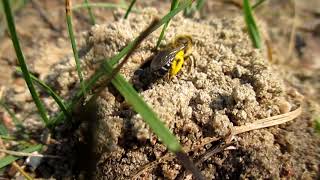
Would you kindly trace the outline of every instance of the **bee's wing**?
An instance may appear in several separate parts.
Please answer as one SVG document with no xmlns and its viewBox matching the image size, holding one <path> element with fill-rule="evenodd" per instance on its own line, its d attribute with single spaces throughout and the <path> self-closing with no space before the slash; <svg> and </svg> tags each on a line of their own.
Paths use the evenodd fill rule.
<svg viewBox="0 0 320 180">
<path fill-rule="evenodd" d="M 157 70 L 161 68 L 167 64 L 167 63 L 171 63 L 173 59 L 174 59 L 176 55 L 182 48 L 180 46 L 179 48 L 175 48 L 173 49 L 160 51 L 152 60 L 150 66 L 151 69 L 153 70 Z"/>
</svg>

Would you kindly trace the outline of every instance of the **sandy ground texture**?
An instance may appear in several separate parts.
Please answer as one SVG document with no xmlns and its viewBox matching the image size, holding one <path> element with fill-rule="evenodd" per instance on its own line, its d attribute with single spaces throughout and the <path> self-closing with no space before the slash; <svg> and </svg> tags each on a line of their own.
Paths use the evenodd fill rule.
<svg viewBox="0 0 320 180">
<path fill-rule="evenodd" d="M 218 1 L 207 1 L 209 10 L 215 17 L 205 14 L 192 19 L 176 17 L 168 29 L 163 45 L 168 44 L 176 35 L 187 34 L 192 36 L 194 41 L 193 54 L 196 64 L 193 70 L 189 74 L 187 64 L 179 75 L 171 80 L 160 79 L 141 92 L 142 96 L 155 111 L 186 148 L 191 147 L 205 138 L 214 137 L 224 137 L 230 128 L 257 121 L 259 119 L 284 113 L 294 110 L 300 105 L 304 108 L 302 115 L 291 122 L 275 127 L 253 131 L 238 135 L 233 142 L 233 150 L 226 150 L 205 159 L 198 166 L 208 179 L 260 179 L 264 178 L 277 179 L 320 179 L 320 139 L 314 129 L 314 119 L 320 115 L 319 94 L 320 87 L 319 54 L 320 37 L 316 22 L 309 19 L 316 6 L 298 7 L 297 14 L 297 32 L 293 39 L 296 46 L 292 46 L 289 40 L 294 17 L 290 3 L 270 1 L 256 11 L 256 15 L 267 22 L 258 25 L 269 33 L 263 33 L 264 39 L 269 39 L 272 44 L 274 54 L 273 61 L 269 62 L 266 53 L 266 48 L 260 51 L 253 49 L 246 32 L 241 11 L 237 6 L 231 6 L 232 13 L 226 11 L 230 6 L 217 6 Z M 167 151 L 139 116 L 129 106 L 112 86 L 108 86 L 91 110 L 78 115 L 83 122 L 77 127 L 57 127 L 58 133 L 52 136 L 57 143 L 50 144 L 46 153 L 64 156 L 63 160 L 46 159 L 36 170 L 36 176 L 46 178 L 53 177 L 58 178 L 92 176 L 98 179 L 127 179 L 134 176 L 143 179 L 188 179 L 192 177 L 174 160 L 162 160 L 157 166 L 146 168 L 150 163 L 168 155 Z M 47 82 L 64 98 L 72 96 L 78 81 L 67 33 L 65 28 L 63 2 L 43 1 L 42 5 L 51 21 L 62 32 L 52 31 L 30 4 L 16 16 L 17 26 L 23 49 L 31 71 Z M 159 13 L 149 8 L 140 15 L 131 14 L 128 20 L 123 20 L 123 11 L 114 13 L 114 22 L 111 13 L 95 8 L 95 13 L 99 20 L 108 23 L 94 26 L 89 32 L 83 33 L 78 32 L 90 27 L 85 13 L 74 12 L 78 43 L 82 48 L 81 57 L 87 78 L 99 65 L 101 58 L 115 55 L 145 28 Z M 6 37 L 0 44 L 1 73 L 0 84 L 6 86 L 5 101 L 12 107 L 18 118 L 22 119 L 27 131 L 32 131 L 35 139 L 39 139 L 45 132 L 34 105 L 22 79 L 13 72 L 16 61 L 10 39 Z M 122 72 L 129 81 L 140 84 L 134 73 L 147 59 L 156 54 L 153 50 L 160 32 L 158 31 L 147 38 L 129 60 Z M 40 94 L 51 116 L 59 109 L 45 92 Z M 209 144 L 189 154 L 195 161 L 216 144 Z M 146 6 L 155 5 L 160 12 L 166 12 L 171 4 L 148 1 Z M 39 29 L 39 33 L 34 33 L 35 29 Z M 276 12 L 270 14 L 270 9 Z M 286 49 L 291 46 L 291 51 Z"/>
<path fill-rule="evenodd" d="M 198 142 L 207 137 L 225 137 L 232 126 L 240 126 L 264 118 L 289 112 L 296 109 L 303 104 L 303 97 L 283 79 L 278 67 L 274 67 L 268 62 L 268 58 L 258 50 L 253 49 L 245 28 L 243 17 L 240 15 L 233 18 L 203 20 L 197 19 L 186 19 L 179 16 L 172 21 L 166 35 L 163 45 L 167 44 L 177 35 L 186 34 L 192 36 L 194 45 L 192 54 L 196 62 L 190 73 L 185 66 L 180 74 L 170 80 L 160 79 L 141 92 L 141 95 L 177 137 L 184 147 L 191 148 Z M 109 86 L 96 101 L 95 107 L 91 112 L 94 116 L 85 116 L 86 120 L 81 126 L 80 130 L 83 143 L 92 146 L 92 162 L 86 162 L 92 165 L 91 174 L 98 179 L 127 179 L 135 176 L 138 170 L 144 169 L 138 177 L 146 179 L 155 178 L 165 179 L 186 178 L 191 178 L 175 160 L 162 161 L 157 166 L 150 168 L 145 168 L 149 163 L 153 162 L 167 154 L 167 149 L 156 137 L 144 122 L 120 96 L 114 88 Z M 236 136 L 234 142 L 234 150 L 227 150 L 206 159 L 198 166 L 207 179 L 219 179 L 250 178 L 256 179 L 265 178 L 277 179 L 282 178 L 319 178 L 320 151 L 317 145 L 320 141 L 312 127 L 311 117 L 307 113 L 292 122 L 272 128 L 257 130 Z M 132 14 L 128 20 L 122 20 L 123 12 L 115 12 L 115 21 L 100 25 L 95 25 L 89 32 L 85 34 L 82 43 L 88 51 L 82 58 L 83 65 L 86 75 L 90 75 L 97 66 L 101 58 L 113 56 L 150 24 L 152 19 L 157 17 L 157 11 L 153 9 L 145 9 L 142 14 L 136 15 Z M 160 31 L 158 31 L 147 38 L 134 53 L 125 66 L 121 71 L 130 82 L 137 82 L 134 72 L 148 59 L 156 54 L 152 51 L 156 43 Z M 68 95 L 77 80 L 73 59 L 68 59 L 54 67 L 53 73 L 48 78 L 50 83 L 59 89 L 61 95 Z M 206 152 L 213 145 L 209 144 L 189 154 L 195 159 Z"/>
</svg>

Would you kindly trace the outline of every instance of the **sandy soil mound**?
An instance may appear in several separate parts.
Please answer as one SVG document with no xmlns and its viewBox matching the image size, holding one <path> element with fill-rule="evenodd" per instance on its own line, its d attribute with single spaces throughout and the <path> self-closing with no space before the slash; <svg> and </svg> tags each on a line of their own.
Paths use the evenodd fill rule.
<svg viewBox="0 0 320 180">
<path fill-rule="evenodd" d="M 231 127 L 243 125 L 264 118 L 289 112 L 297 108 L 301 100 L 301 95 L 292 88 L 285 84 L 281 77 L 272 67 L 265 56 L 260 51 L 253 49 L 245 28 L 242 15 L 231 19 L 213 19 L 209 20 L 187 19 L 177 16 L 171 23 L 166 35 L 163 45 L 167 44 L 177 35 L 185 34 L 193 36 L 193 54 L 196 64 L 189 74 L 186 67 L 175 77 L 171 80 L 159 79 L 146 90 L 142 91 L 141 95 L 182 143 L 184 147 L 191 147 L 197 142 L 206 137 L 224 137 Z M 98 118 L 83 124 L 83 130 L 89 126 L 94 127 L 94 134 L 90 140 L 94 140 L 93 150 L 96 160 L 93 173 L 96 178 L 123 179 L 134 176 L 136 172 L 147 164 L 165 155 L 167 151 L 145 123 L 125 102 L 110 85 L 97 100 L 95 112 Z M 299 135 L 286 129 L 286 125 L 272 128 L 257 130 L 237 136 L 235 140 L 236 150 L 225 151 L 205 160 L 199 167 L 208 179 L 258 178 L 268 178 L 277 179 L 281 177 L 315 177 L 320 162 L 319 150 L 314 149 L 319 138 L 312 137 L 303 147 L 309 146 L 313 150 L 311 155 L 301 154 L 296 155 L 296 149 L 302 148 L 295 138 Z M 132 14 L 127 21 L 117 17 L 115 22 L 94 26 L 90 32 L 85 35 L 86 43 L 89 50 L 82 58 L 86 76 L 90 75 L 99 63 L 99 59 L 115 55 L 147 26 L 158 13 L 153 9 L 147 9 L 142 14 L 136 15 Z M 159 30 L 147 38 L 135 52 L 121 71 L 129 81 L 135 81 L 134 73 L 146 60 L 154 55 L 153 49 L 159 35 Z M 50 82 L 60 89 L 61 95 L 67 95 L 70 89 L 78 81 L 72 58 L 55 66 L 55 73 L 49 76 Z M 174 160 L 161 162 L 154 168 L 145 169 L 141 176 L 147 179 L 158 177 L 173 179 L 182 173 L 182 167 Z M 194 157 L 201 155 L 212 145 L 210 144 L 192 153 Z M 114 15 L 121 17 L 122 13 Z"/>
</svg>

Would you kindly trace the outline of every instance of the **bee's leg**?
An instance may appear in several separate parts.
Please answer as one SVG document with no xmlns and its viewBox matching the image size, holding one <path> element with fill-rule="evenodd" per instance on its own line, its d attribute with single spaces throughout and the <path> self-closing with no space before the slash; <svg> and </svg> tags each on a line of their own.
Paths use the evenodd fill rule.
<svg viewBox="0 0 320 180">
<path fill-rule="evenodd" d="M 165 75 L 165 80 L 168 81 L 172 78 L 170 74 L 171 73 L 169 73 Z"/>
<path fill-rule="evenodd" d="M 194 56 L 190 55 L 189 57 L 188 55 L 188 63 L 189 65 L 188 70 L 188 74 L 192 74 L 195 68 L 195 64 L 196 66 Z"/>
<path fill-rule="evenodd" d="M 195 63 L 194 56 L 191 55 L 184 58 L 185 60 L 185 64 L 184 62 L 185 67 L 187 67 L 186 71 L 182 71 L 184 76 L 190 75 L 190 74 L 192 75 L 194 71 L 195 65 Z"/>
<path fill-rule="evenodd" d="M 184 63 L 184 53 L 185 52 L 181 51 L 179 52 L 178 52 L 176 56 L 175 57 L 175 58 L 172 63 L 171 66 L 169 74 L 170 78 L 171 78 L 177 74 L 181 69 Z"/>
</svg>

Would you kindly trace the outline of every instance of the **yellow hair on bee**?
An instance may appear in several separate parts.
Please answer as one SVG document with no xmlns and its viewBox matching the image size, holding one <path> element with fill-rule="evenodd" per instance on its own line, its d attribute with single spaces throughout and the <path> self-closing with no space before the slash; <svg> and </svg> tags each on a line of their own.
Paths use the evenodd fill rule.
<svg viewBox="0 0 320 180">
<path fill-rule="evenodd" d="M 179 51 L 176 55 L 175 58 L 171 64 L 171 68 L 169 73 L 169 77 L 171 78 L 177 74 L 181 69 L 184 63 L 184 51 L 183 50 Z"/>
</svg>

